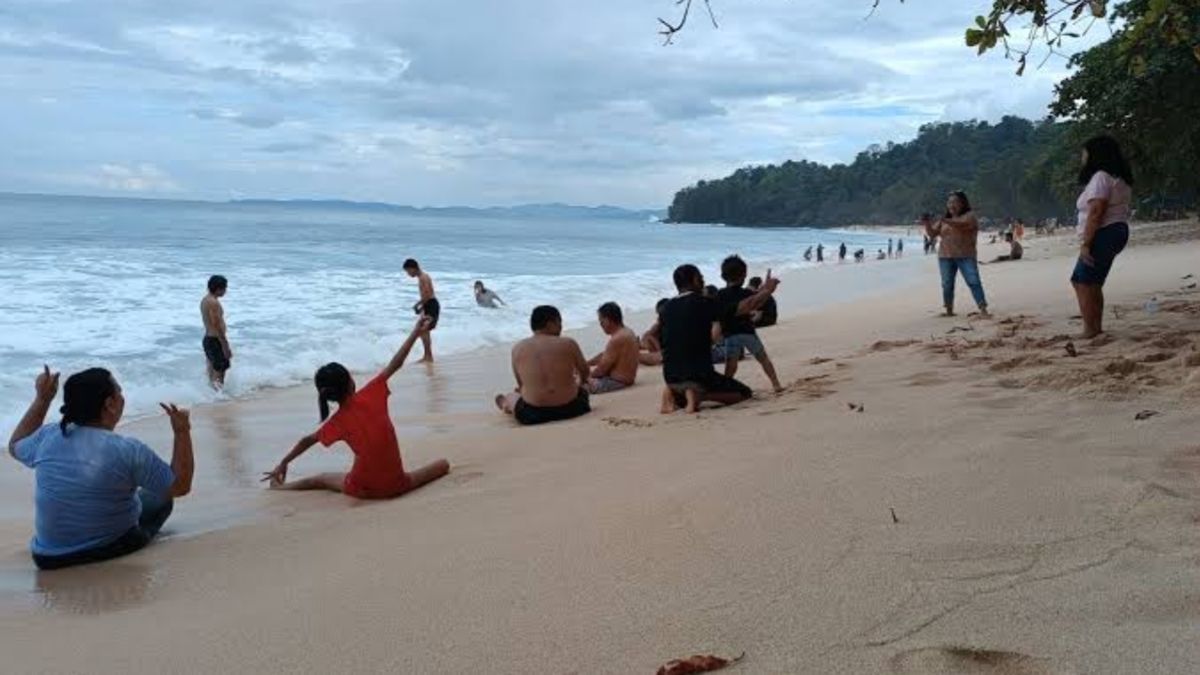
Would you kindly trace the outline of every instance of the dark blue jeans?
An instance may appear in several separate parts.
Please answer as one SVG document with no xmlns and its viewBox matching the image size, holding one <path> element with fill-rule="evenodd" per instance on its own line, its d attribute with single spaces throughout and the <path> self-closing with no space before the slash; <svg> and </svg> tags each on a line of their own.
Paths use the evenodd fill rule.
<svg viewBox="0 0 1200 675">
<path fill-rule="evenodd" d="M 139 489 L 137 495 L 142 507 L 138 525 L 133 527 L 116 540 L 101 546 L 58 556 L 48 556 L 33 554 L 33 560 L 39 569 L 48 570 L 103 561 L 130 554 L 145 547 L 159 532 L 173 510 L 173 499 L 168 495 L 155 495 L 145 490 Z"/>
<path fill-rule="evenodd" d="M 965 282 L 968 286 L 979 309 L 986 309 L 987 303 L 979 272 L 978 261 L 974 258 L 939 258 L 944 307 L 950 310 L 954 305 L 955 286 L 957 273 L 961 273 Z"/>
</svg>

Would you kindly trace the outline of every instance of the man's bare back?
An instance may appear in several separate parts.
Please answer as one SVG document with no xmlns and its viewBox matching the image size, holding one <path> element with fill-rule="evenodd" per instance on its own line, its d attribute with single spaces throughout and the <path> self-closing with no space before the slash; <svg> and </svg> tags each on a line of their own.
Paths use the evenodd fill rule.
<svg viewBox="0 0 1200 675">
<path fill-rule="evenodd" d="M 422 271 L 418 277 L 418 283 L 420 298 L 422 302 L 426 301 L 435 297 L 435 293 L 432 280 L 428 273 Z"/>
<path fill-rule="evenodd" d="M 210 293 L 203 298 L 200 304 L 202 319 L 205 330 L 205 336 L 209 336 L 224 339 L 226 330 L 223 315 L 223 308 L 218 298 Z"/>
<path fill-rule="evenodd" d="M 517 343 L 512 349 L 512 365 L 519 387 L 520 398 L 530 405 L 545 407 L 562 406 L 574 401 L 579 394 L 581 383 L 586 382 L 589 373 L 587 363 L 579 346 L 573 339 L 543 334 L 536 334 Z"/>
<path fill-rule="evenodd" d="M 639 364 L 640 346 L 637 335 L 627 327 L 622 327 L 609 338 L 599 363 L 592 373 L 592 377 L 607 377 L 629 385 L 635 384 Z"/>
</svg>

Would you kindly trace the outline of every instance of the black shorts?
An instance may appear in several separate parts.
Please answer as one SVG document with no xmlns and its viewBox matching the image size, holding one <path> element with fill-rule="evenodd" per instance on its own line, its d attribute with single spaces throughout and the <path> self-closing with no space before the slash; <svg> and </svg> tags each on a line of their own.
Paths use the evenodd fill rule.
<svg viewBox="0 0 1200 675">
<path fill-rule="evenodd" d="M 1130 231 L 1126 223 L 1121 222 L 1102 227 L 1095 235 L 1090 250 L 1094 264 L 1085 263 L 1082 259 L 1077 260 L 1070 282 L 1085 285 L 1093 285 L 1102 287 L 1105 283 L 1116 258 L 1124 249 L 1128 242 Z"/>
<path fill-rule="evenodd" d="M 739 381 L 731 377 L 730 378 L 713 370 L 712 372 L 677 382 L 668 382 L 667 386 L 670 390 L 677 406 L 682 408 L 687 406 L 686 392 L 690 390 L 697 391 L 702 399 L 707 393 L 735 393 L 746 399 L 751 398 L 753 394 L 751 389 Z"/>
<path fill-rule="evenodd" d="M 202 342 L 202 346 L 207 359 L 213 370 L 217 372 L 226 372 L 230 367 L 230 361 L 226 356 L 221 342 L 219 338 L 212 336 L 205 336 Z"/>
<path fill-rule="evenodd" d="M 547 407 L 535 406 L 527 403 L 522 399 L 518 399 L 513 411 L 514 417 L 518 423 L 528 426 L 571 419 L 581 416 L 591 411 L 588 392 L 581 388 L 576 398 L 569 403 L 559 406 Z"/>
<path fill-rule="evenodd" d="M 419 315 L 423 315 L 430 318 L 429 330 L 436 329 L 440 316 L 440 303 L 437 298 L 430 298 L 429 300 L 418 302 L 414 307 L 414 311 Z"/>
</svg>

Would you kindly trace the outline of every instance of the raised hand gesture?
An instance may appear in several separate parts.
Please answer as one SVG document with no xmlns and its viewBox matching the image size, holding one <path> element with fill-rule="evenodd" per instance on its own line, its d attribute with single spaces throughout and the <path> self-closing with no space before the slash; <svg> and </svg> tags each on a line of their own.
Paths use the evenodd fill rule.
<svg viewBox="0 0 1200 675">
<path fill-rule="evenodd" d="M 58 392 L 59 386 L 60 372 L 50 372 L 48 365 L 44 365 L 44 369 L 37 377 L 35 381 L 35 388 L 37 399 L 48 402 L 53 400 L 56 396 Z"/>
<path fill-rule="evenodd" d="M 773 293 L 781 283 L 780 279 L 772 276 L 772 270 L 768 269 L 763 283 L 763 287 L 768 293 Z"/>
<path fill-rule="evenodd" d="M 190 412 L 186 409 L 178 407 L 174 404 L 159 403 L 161 407 L 169 418 L 173 432 L 177 434 L 182 433 L 186 433 L 190 431 Z"/>
</svg>

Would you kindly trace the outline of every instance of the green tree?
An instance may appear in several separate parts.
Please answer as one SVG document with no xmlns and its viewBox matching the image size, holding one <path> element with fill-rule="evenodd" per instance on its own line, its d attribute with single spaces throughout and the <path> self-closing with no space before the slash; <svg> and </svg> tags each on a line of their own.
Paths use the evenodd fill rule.
<svg viewBox="0 0 1200 675">
<path fill-rule="evenodd" d="M 1129 0 L 1115 11 L 1121 26 L 1109 41 L 1074 56 L 1069 63 L 1076 71 L 1057 85 L 1051 113 L 1072 122 L 1066 141 L 1076 147 L 1090 134 L 1110 132 L 1121 140 L 1136 171 L 1139 202 L 1153 209 L 1175 209 L 1195 205 L 1200 197 L 1200 175 L 1193 166 L 1200 153 L 1200 63 L 1195 59 L 1190 46 L 1183 41 L 1158 40 L 1146 43 L 1142 49 L 1129 49 L 1130 37 L 1163 0 Z"/>
</svg>

